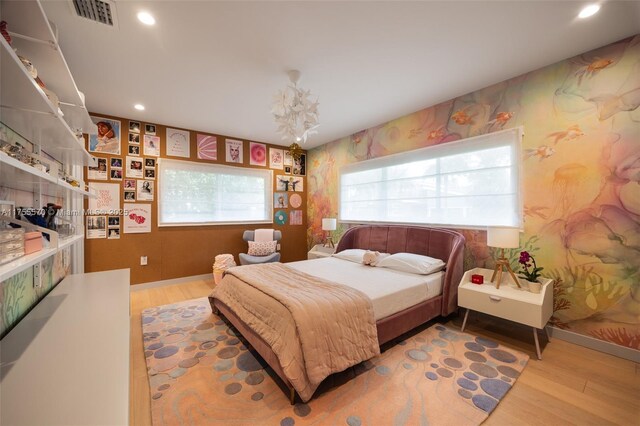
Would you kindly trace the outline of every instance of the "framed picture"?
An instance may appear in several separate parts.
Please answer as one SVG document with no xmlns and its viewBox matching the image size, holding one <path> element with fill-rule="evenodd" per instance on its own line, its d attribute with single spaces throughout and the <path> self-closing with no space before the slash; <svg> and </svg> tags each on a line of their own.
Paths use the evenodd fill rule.
<svg viewBox="0 0 640 426">
<path fill-rule="evenodd" d="M 274 208 L 288 208 L 288 194 L 285 192 L 275 192 L 274 195 Z"/>
<path fill-rule="evenodd" d="M 152 158 L 145 158 L 145 165 L 144 163 L 145 168 L 155 168 L 156 162 L 156 160 Z"/>
<path fill-rule="evenodd" d="M 289 150 L 284 150 L 284 160 L 283 162 L 284 166 L 291 166 L 293 165 L 293 161 L 291 153 Z"/>
<path fill-rule="evenodd" d="M 147 233 L 151 232 L 151 226 L 152 212 L 151 208 L 152 204 L 148 203 L 138 204 L 124 203 L 123 208 L 129 213 L 123 217 L 123 233 Z"/>
<path fill-rule="evenodd" d="M 129 202 L 135 202 L 136 200 L 136 191 L 129 191 L 125 190 L 124 193 L 124 201 Z"/>
<path fill-rule="evenodd" d="M 266 166 L 266 145 L 261 143 L 250 142 L 249 146 L 250 156 L 250 165 L 261 166 Z"/>
<path fill-rule="evenodd" d="M 143 170 L 143 162 L 141 158 L 137 157 L 132 157 L 126 156 L 126 176 L 129 178 L 143 178 L 144 175 Z"/>
<path fill-rule="evenodd" d="M 127 189 L 131 190 L 136 189 L 136 180 L 134 179 L 124 179 L 123 183 L 124 189 Z"/>
<path fill-rule="evenodd" d="M 86 239 L 101 239 L 106 238 L 107 234 L 106 216 L 86 216 Z"/>
<path fill-rule="evenodd" d="M 89 189 L 95 196 L 88 199 L 88 214 L 106 214 L 110 211 L 117 211 L 120 207 L 120 185 L 115 183 L 105 183 L 91 182 L 89 185 Z"/>
<path fill-rule="evenodd" d="M 303 177 L 298 177 L 282 175 L 278 175 L 276 178 L 276 191 L 290 191 L 303 192 Z"/>
<path fill-rule="evenodd" d="M 226 157 L 225 161 L 231 163 L 236 163 L 243 164 L 243 141 L 237 140 L 227 139 L 225 142 L 226 153 Z"/>
<path fill-rule="evenodd" d="M 97 134 L 89 134 L 89 151 L 107 154 L 120 155 L 120 145 L 121 125 L 121 121 L 105 118 L 92 116 L 91 118 L 97 127 Z"/>
<path fill-rule="evenodd" d="M 107 239 L 120 239 L 120 229 L 118 228 L 112 228 L 108 230 L 108 234 Z"/>
<path fill-rule="evenodd" d="M 284 151 L 281 149 L 269 148 L 269 167 L 274 169 L 278 169 L 283 170 L 284 155 Z"/>
<path fill-rule="evenodd" d="M 130 144 L 134 144 L 139 145 L 140 143 L 140 134 L 136 133 L 129 133 L 128 137 L 128 141 Z"/>
<path fill-rule="evenodd" d="M 145 124 L 145 134 L 152 135 L 156 135 L 156 125 L 154 124 Z"/>
<path fill-rule="evenodd" d="M 155 169 L 145 169 L 144 172 L 144 178 L 147 179 L 155 179 L 156 176 Z"/>
<path fill-rule="evenodd" d="M 108 216 L 108 227 L 110 228 L 115 227 L 119 227 L 120 225 L 120 216 Z"/>
<path fill-rule="evenodd" d="M 123 170 L 121 169 L 111 169 L 110 172 L 110 176 L 111 180 L 122 180 L 123 178 Z"/>
<path fill-rule="evenodd" d="M 151 180 L 137 180 L 137 197 L 138 201 L 154 201 L 154 186 L 155 182 Z"/>
<path fill-rule="evenodd" d="M 185 130 L 166 128 L 166 155 L 179 157 L 190 158 L 190 131 Z"/>
<path fill-rule="evenodd" d="M 96 158 L 97 163 L 97 167 L 88 166 L 87 178 L 90 180 L 108 180 L 107 165 L 107 158 Z"/>
<path fill-rule="evenodd" d="M 160 154 L 160 138 L 157 136 L 151 136 L 144 134 L 144 156 L 153 156 L 158 157 Z"/>
<path fill-rule="evenodd" d="M 141 126 L 140 127 L 140 122 L 134 121 L 129 121 L 129 132 L 131 132 L 139 134 Z"/>
<path fill-rule="evenodd" d="M 128 148 L 128 154 L 134 156 L 139 156 L 140 154 L 140 146 L 138 145 L 129 145 Z"/>
<path fill-rule="evenodd" d="M 284 166 L 284 173 L 288 175 L 291 175 L 292 173 L 292 166 L 288 165 L 290 166 Z"/>
<path fill-rule="evenodd" d="M 299 158 L 298 159 L 294 159 L 293 170 L 293 174 L 296 175 L 302 175 L 302 176 L 306 175 L 306 154 L 301 154 Z"/>
<path fill-rule="evenodd" d="M 197 134 L 197 159 L 213 160 L 217 160 L 217 140 L 216 136 L 207 135 L 201 134 Z"/>
</svg>

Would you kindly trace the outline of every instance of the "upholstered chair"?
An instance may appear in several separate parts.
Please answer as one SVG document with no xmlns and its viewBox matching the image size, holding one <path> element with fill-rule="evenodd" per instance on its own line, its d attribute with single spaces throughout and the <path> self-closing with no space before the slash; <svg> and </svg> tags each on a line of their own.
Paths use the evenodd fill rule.
<svg viewBox="0 0 640 426">
<path fill-rule="evenodd" d="M 254 256 L 240 252 L 239 256 L 240 264 L 243 265 L 257 264 L 274 262 L 278 262 L 280 259 L 280 253 L 276 251 L 277 252 L 264 256 Z M 253 230 L 246 230 L 243 234 L 243 240 L 247 242 L 254 241 L 255 234 Z M 280 241 L 282 237 L 282 233 L 278 230 L 274 230 L 273 237 L 275 241 Z"/>
</svg>

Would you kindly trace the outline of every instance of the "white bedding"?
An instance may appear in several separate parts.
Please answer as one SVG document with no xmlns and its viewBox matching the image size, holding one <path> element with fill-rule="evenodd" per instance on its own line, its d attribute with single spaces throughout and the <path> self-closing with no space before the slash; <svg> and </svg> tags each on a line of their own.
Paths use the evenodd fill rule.
<svg viewBox="0 0 640 426">
<path fill-rule="evenodd" d="M 367 295 L 372 301 L 376 321 L 399 312 L 416 304 L 441 294 L 444 272 L 440 271 L 429 275 L 420 275 L 402 272 L 384 268 L 373 267 L 333 257 L 288 263 L 286 265 L 302 272 L 357 289 Z"/>
</svg>

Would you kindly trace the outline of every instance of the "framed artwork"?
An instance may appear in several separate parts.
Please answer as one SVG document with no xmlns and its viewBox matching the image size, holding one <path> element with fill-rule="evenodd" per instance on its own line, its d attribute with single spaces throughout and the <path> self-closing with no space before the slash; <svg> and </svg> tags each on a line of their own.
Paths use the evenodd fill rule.
<svg viewBox="0 0 640 426">
<path fill-rule="evenodd" d="M 302 176 L 306 175 L 306 154 L 301 154 L 299 158 L 298 159 L 294 159 L 293 170 L 293 174 L 296 175 L 302 175 Z"/>
<path fill-rule="evenodd" d="M 154 201 L 154 186 L 155 182 L 151 180 L 137 180 L 137 201 Z"/>
<path fill-rule="evenodd" d="M 92 183 L 94 182 L 88 184 L 90 192 L 95 193 L 95 197 L 88 198 L 88 206 L 89 214 L 106 214 L 110 211 L 116 211 L 120 209 L 120 185 L 116 183 Z"/>
<path fill-rule="evenodd" d="M 156 160 L 152 158 L 145 158 L 145 165 L 144 163 L 145 168 L 155 168 L 156 162 Z"/>
<path fill-rule="evenodd" d="M 147 179 L 155 179 L 156 175 L 156 173 L 155 169 L 150 169 L 148 168 L 144 170 L 144 178 Z"/>
<path fill-rule="evenodd" d="M 144 143 L 143 147 L 145 156 L 153 156 L 158 157 L 160 154 L 160 138 L 157 136 L 150 136 L 146 134 L 144 136 Z"/>
<path fill-rule="evenodd" d="M 282 170 L 283 168 L 284 155 L 284 151 L 281 149 L 270 148 L 269 151 L 270 165 L 269 167 L 274 169 L 278 169 Z"/>
<path fill-rule="evenodd" d="M 231 163 L 236 163 L 243 164 L 243 141 L 228 139 L 225 142 L 225 148 L 226 154 L 225 161 Z"/>
<path fill-rule="evenodd" d="M 250 149 L 249 147 L 250 155 L 250 165 L 262 166 L 266 166 L 266 145 L 261 143 L 250 142 Z"/>
<path fill-rule="evenodd" d="M 107 158 L 96 158 L 97 165 L 94 167 L 88 165 L 88 169 L 87 176 L 88 180 L 108 180 L 107 165 Z"/>
<path fill-rule="evenodd" d="M 124 179 L 123 184 L 123 186 L 125 190 L 127 189 L 132 190 L 136 189 L 136 179 Z"/>
<path fill-rule="evenodd" d="M 140 133 L 140 129 L 141 127 L 140 122 L 134 121 L 129 121 L 129 132 L 137 133 L 138 134 Z"/>
<path fill-rule="evenodd" d="M 87 216 L 86 221 L 86 239 L 101 239 L 106 238 L 107 234 L 107 224 L 106 216 Z"/>
<path fill-rule="evenodd" d="M 120 216 L 108 216 L 108 226 L 109 228 L 118 227 L 120 226 Z"/>
<path fill-rule="evenodd" d="M 302 204 L 302 199 L 300 195 L 295 193 L 292 193 L 289 198 L 289 202 L 292 208 L 300 208 Z"/>
<path fill-rule="evenodd" d="M 166 155 L 179 157 L 190 158 L 190 131 L 168 128 L 166 130 Z"/>
<path fill-rule="evenodd" d="M 207 135 L 201 134 L 197 134 L 197 158 L 207 160 L 217 160 L 217 140 L 216 136 Z"/>
<path fill-rule="evenodd" d="M 139 145 L 140 143 L 140 134 L 136 133 L 129 133 L 128 141 L 130 144 L 134 144 Z"/>
<path fill-rule="evenodd" d="M 119 227 L 117 228 L 112 228 L 108 229 L 108 234 L 107 239 L 120 239 L 120 229 Z"/>
<path fill-rule="evenodd" d="M 292 173 L 292 166 L 284 166 L 284 173 L 288 175 L 291 175 Z"/>
<path fill-rule="evenodd" d="M 292 225 L 302 225 L 302 210 L 293 210 L 289 213 L 290 215 L 290 220 L 289 224 Z"/>
<path fill-rule="evenodd" d="M 137 156 L 141 155 L 140 154 L 140 146 L 138 145 L 129 145 L 128 148 L 128 155 Z"/>
<path fill-rule="evenodd" d="M 147 233 L 151 232 L 151 204 L 137 204 L 125 203 L 124 206 L 125 213 L 123 220 L 124 222 L 123 233 Z"/>
<path fill-rule="evenodd" d="M 113 180 L 122 180 L 123 178 L 123 170 L 121 169 L 111 169 L 110 172 L 110 179 Z"/>
<path fill-rule="evenodd" d="M 156 125 L 154 124 L 145 124 L 145 134 L 152 135 L 156 135 Z"/>
<path fill-rule="evenodd" d="M 124 193 L 124 201 L 127 202 L 135 202 L 136 200 L 136 192 L 134 191 L 129 191 L 125 190 Z"/>
<path fill-rule="evenodd" d="M 283 165 L 286 166 L 291 166 L 293 165 L 293 161 L 291 153 L 289 150 L 284 150 L 284 158 Z"/>
<path fill-rule="evenodd" d="M 126 156 L 126 177 L 131 178 L 143 178 L 144 176 L 143 167 L 143 163 L 142 158 L 138 157 L 134 157 Z"/>
<path fill-rule="evenodd" d="M 110 159 L 110 167 L 113 169 L 122 169 L 122 158 L 120 157 L 113 157 L 111 158 Z"/>
<path fill-rule="evenodd" d="M 288 194 L 285 192 L 275 192 L 274 195 L 274 208 L 287 208 L 288 206 Z"/>
<path fill-rule="evenodd" d="M 107 154 L 120 155 L 120 146 L 121 124 L 120 120 L 116 120 L 92 116 L 91 118 L 97 127 L 97 134 L 89 134 L 89 151 Z"/>
<path fill-rule="evenodd" d="M 298 177 L 282 175 L 278 175 L 276 178 L 276 191 L 288 191 L 303 192 L 303 177 Z"/>
</svg>

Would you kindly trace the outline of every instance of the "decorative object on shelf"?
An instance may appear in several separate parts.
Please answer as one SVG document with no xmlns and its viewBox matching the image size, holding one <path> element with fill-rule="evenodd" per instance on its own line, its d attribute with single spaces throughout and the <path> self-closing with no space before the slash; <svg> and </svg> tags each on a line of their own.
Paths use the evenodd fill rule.
<svg viewBox="0 0 640 426">
<path fill-rule="evenodd" d="M 337 226 L 337 218 L 322 218 L 322 230 L 327 232 L 327 237 L 324 244 L 324 247 L 329 247 L 334 248 L 335 246 L 333 242 L 331 232 L 336 230 Z"/>
<path fill-rule="evenodd" d="M 37 79 L 38 78 L 38 74 L 37 70 L 30 60 L 22 56 L 18 55 L 18 57 L 27 71 L 33 79 Z"/>
<path fill-rule="evenodd" d="M 12 40 L 7 28 L 7 22 L 5 21 L 0 21 L 0 33 L 5 39 L 10 46 L 12 42 Z"/>
<path fill-rule="evenodd" d="M 484 278 L 482 275 L 478 274 L 473 274 L 471 278 L 471 282 L 475 284 L 483 284 L 484 280 Z"/>
<path fill-rule="evenodd" d="M 491 279 L 492 284 L 497 275 L 496 289 L 500 287 L 503 271 L 508 272 L 519 289 L 521 287 L 516 276 L 510 266 L 508 260 L 504 256 L 504 248 L 519 248 L 519 229 L 517 228 L 496 226 L 487 228 L 487 245 L 491 247 L 501 248 L 501 252 L 500 256 L 496 261 L 494 272 Z"/>
<path fill-rule="evenodd" d="M 42 234 L 43 233 L 36 231 L 32 232 L 26 232 L 24 235 L 24 251 L 25 255 L 31 254 L 42 250 L 43 247 Z"/>
<path fill-rule="evenodd" d="M 297 84 L 300 77 L 300 71 L 296 70 L 291 70 L 287 72 L 291 83 L 284 89 L 279 91 L 274 97 L 274 101 L 271 111 L 278 126 L 277 132 L 282 135 L 282 139 L 292 143 L 290 150 L 294 154 L 292 149 L 296 144 L 299 149 L 299 143 L 304 143 L 310 135 L 317 133 L 317 129 L 319 126 L 318 100 L 311 100 L 311 91 L 299 88 Z"/>
<path fill-rule="evenodd" d="M 520 252 L 519 262 L 522 266 L 522 270 L 520 271 L 521 277 L 531 282 L 538 282 L 541 275 L 540 272 L 545 268 L 541 267 L 538 267 L 534 258 L 526 251 Z"/>
</svg>

